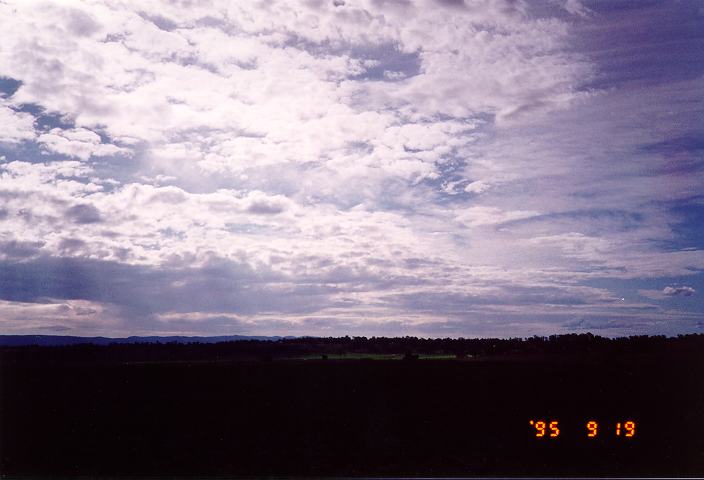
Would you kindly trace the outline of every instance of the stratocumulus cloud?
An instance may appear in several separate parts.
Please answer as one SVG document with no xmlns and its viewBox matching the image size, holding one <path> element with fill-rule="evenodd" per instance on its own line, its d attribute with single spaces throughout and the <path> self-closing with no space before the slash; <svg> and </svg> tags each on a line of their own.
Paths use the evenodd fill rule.
<svg viewBox="0 0 704 480">
<path fill-rule="evenodd" d="M 147 334 L 364 334 L 444 336 L 527 335 L 589 330 L 609 335 L 701 331 L 704 301 L 694 292 L 704 287 L 704 128 L 704 18 L 697 2 L 606 3 L 577 1 L 379 2 L 375 0 L 250 2 L 205 1 L 192 4 L 111 0 L 52 2 L 18 0 L 0 3 L 0 124 L 0 333 Z"/>
<path fill-rule="evenodd" d="M 687 286 L 677 286 L 673 287 L 669 286 L 663 289 L 663 294 L 669 296 L 683 296 L 688 297 L 696 293 L 696 290 L 691 287 Z"/>
</svg>

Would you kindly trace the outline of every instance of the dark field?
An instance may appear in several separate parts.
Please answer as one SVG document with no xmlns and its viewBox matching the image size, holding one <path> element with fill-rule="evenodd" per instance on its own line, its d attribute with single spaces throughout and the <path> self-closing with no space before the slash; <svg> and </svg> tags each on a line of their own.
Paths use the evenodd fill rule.
<svg viewBox="0 0 704 480">
<path fill-rule="evenodd" d="M 412 476 L 533 475 L 683 476 L 704 474 L 704 356 L 695 352 L 660 354 L 656 352 L 639 355 L 556 355 L 508 356 L 459 360 L 320 360 L 137 362 L 84 362 L 4 361 L 1 371 L 1 470 L 3 474 L 52 475 L 119 475 L 192 474 L 328 476 L 408 475 Z M 528 420 L 559 421 L 560 436 L 537 438 Z M 637 422 L 636 435 L 631 438 L 615 435 L 615 424 L 629 420 Z M 596 438 L 587 438 L 586 422 L 595 419 L 601 427 Z"/>
</svg>

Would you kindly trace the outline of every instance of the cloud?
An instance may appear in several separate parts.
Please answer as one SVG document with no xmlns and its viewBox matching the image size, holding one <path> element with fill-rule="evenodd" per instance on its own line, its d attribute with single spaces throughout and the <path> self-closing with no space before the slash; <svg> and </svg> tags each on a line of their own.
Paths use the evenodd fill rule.
<svg viewBox="0 0 704 480">
<path fill-rule="evenodd" d="M 4 99 L 0 98 L 0 124 L 4 126 L 0 132 L 0 143 L 15 143 L 28 140 L 32 140 L 36 135 L 34 127 L 34 117 L 28 113 L 20 112 L 12 108 L 10 104 Z"/>
<path fill-rule="evenodd" d="M 100 222 L 101 218 L 100 211 L 92 205 L 88 204 L 80 204 L 69 208 L 66 212 L 66 217 L 77 224 L 88 224 Z"/>
<path fill-rule="evenodd" d="M 118 324 L 110 314 L 110 309 L 103 305 L 79 300 L 61 300 L 44 298 L 39 301 L 32 302 L 10 301 L 0 300 L 0 328 L 4 334 L 46 334 L 50 332 L 61 334 L 77 332 L 83 334 L 110 332 L 117 333 L 118 329 L 113 330 Z"/>
<path fill-rule="evenodd" d="M 267 196 L 264 192 L 249 192 L 246 201 L 246 211 L 255 214 L 276 214 L 281 213 L 287 208 L 290 203 L 286 197 L 282 196 Z"/>
<path fill-rule="evenodd" d="M 183 6 L 183 2 L 7 2 L 0 4 L 0 18 L 12 18 L 0 32 L 0 76 L 13 80 L 0 104 L 0 254 L 13 278 L 5 277 L 1 295 L 14 323 L 2 327 L 13 332 L 64 325 L 74 331 L 228 333 L 228 329 L 270 333 L 363 332 L 489 335 L 578 330 L 586 325 L 610 331 L 688 331 L 697 320 L 695 306 L 663 306 L 664 293 L 652 285 L 698 284 L 704 264 L 699 217 L 702 211 L 701 114 L 702 62 L 696 62 L 700 36 L 687 4 L 616 7 L 572 1 L 534 2 L 339 1 L 263 3 L 212 1 Z M 50 322 L 45 301 L 58 310 L 79 300 L 92 314 L 65 313 Z M 654 39 L 642 38 L 629 24 L 657 25 Z M 622 300 L 640 292 L 642 303 Z"/>
<path fill-rule="evenodd" d="M 563 7 L 566 11 L 573 15 L 584 17 L 588 17 L 589 15 L 593 13 L 590 9 L 586 8 L 580 0 L 565 0 Z"/>
<path fill-rule="evenodd" d="M 129 150 L 110 144 L 105 144 L 101 143 L 100 136 L 90 130 L 82 128 L 65 130 L 55 128 L 46 133 L 39 135 L 37 142 L 48 152 L 56 153 L 72 157 L 76 157 L 82 160 L 87 160 L 92 156 L 106 156 L 129 152 Z"/>
<path fill-rule="evenodd" d="M 465 186 L 464 191 L 468 193 L 480 194 L 486 191 L 491 188 L 491 185 L 481 180 L 477 180 L 469 183 Z"/>
<path fill-rule="evenodd" d="M 39 254 L 41 247 L 45 245 L 45 242 L 37 241 L 24 241 L 10 240 L 6 241 L 0 242 L 0 254 L 7 259 L 22 260 Z"/>
<path fill-rule="evenodd" d="M 667 286 L 661 290 L 647 289 L 642 289 L 638 291 L 639 294 L 645 297 L 655 300 L 662 300 L 677 297 L 690 297 L 696 294 L 696 290 L 692 287 L 688 286 Z"/>
<path fill-rule="evenodd" d="M 662 293 L 667 296 L 671 297 L 680 296 L 688 297 L 694 295 L 697 291 L 693 288 L 688 286 L 668 286 L 663 289 Z"/>
<path fill-rule="evenodd" d="M 36 327 L 36 331 L 37 330 L 44 332 L 62 333 L 67 332 L 71 330 L 71 327 L 69 327 L 62 325 L 46 325 L 48 326 L 44 326 Z"/>
</svg>

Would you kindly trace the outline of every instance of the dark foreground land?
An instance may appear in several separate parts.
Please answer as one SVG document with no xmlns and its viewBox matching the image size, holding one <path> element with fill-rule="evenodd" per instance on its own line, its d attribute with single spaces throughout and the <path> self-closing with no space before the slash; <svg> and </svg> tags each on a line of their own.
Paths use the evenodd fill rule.
<svg viewBox="0 0 704 480">
<path fill-rule="evenodd" d="M 592 337 L 570 351 L 543 343 L 537 348 L 486 345 L 488 351 L 468 353 L 469 346 L 456 344 L 460 358 L 388 360 L 338 360 L 342 347 L 316 344 L 295 351 L 310 359 L 312 349 L 327 352 L 328 359 L 291 360 L 291 350 L 283 344 L 241 345 L 184 346 L 18 347 L 0 349 L 0 472 L 5 475 L 59 476 L 166 475 L 291 476 L 467 476 L 480 475 L 673 476 L 704 475 L 704 336 L 693 336 L 679 339 L 599 344 Z M 538 437 L 529 421 L 558 421 L 559 437 Z M 615 435 L 617 422 L 635 421 L 635 436 Z M 587 421 L 598 421 L 597 437 L 588 438 Z M 423 353 L 411 340 L 395 347 Z"/>
</svg>

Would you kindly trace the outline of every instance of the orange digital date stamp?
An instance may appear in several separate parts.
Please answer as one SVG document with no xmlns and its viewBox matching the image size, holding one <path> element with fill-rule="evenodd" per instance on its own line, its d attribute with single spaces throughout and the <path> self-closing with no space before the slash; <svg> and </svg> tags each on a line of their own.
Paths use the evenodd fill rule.
<svg viewBox="0 0 704 480">
<path fill-rule="evenodd" d="M 534 428 L 535 432 L 534 436 L 538 438 L 556 438 L 560 436 L 559 421 L 555 420 L 530 420 L 529 424 Z M 615 436 L 630 438 L 634 437 L 636 432 L 636 423 L 631 420 L 623 422 L 616 422 L 612 431 Z M 598 422 L 594 420 L 589 420 L 585 425 L 587 438 L 596 438 L 600 433 L 600 426 Z"/>
</svg>

